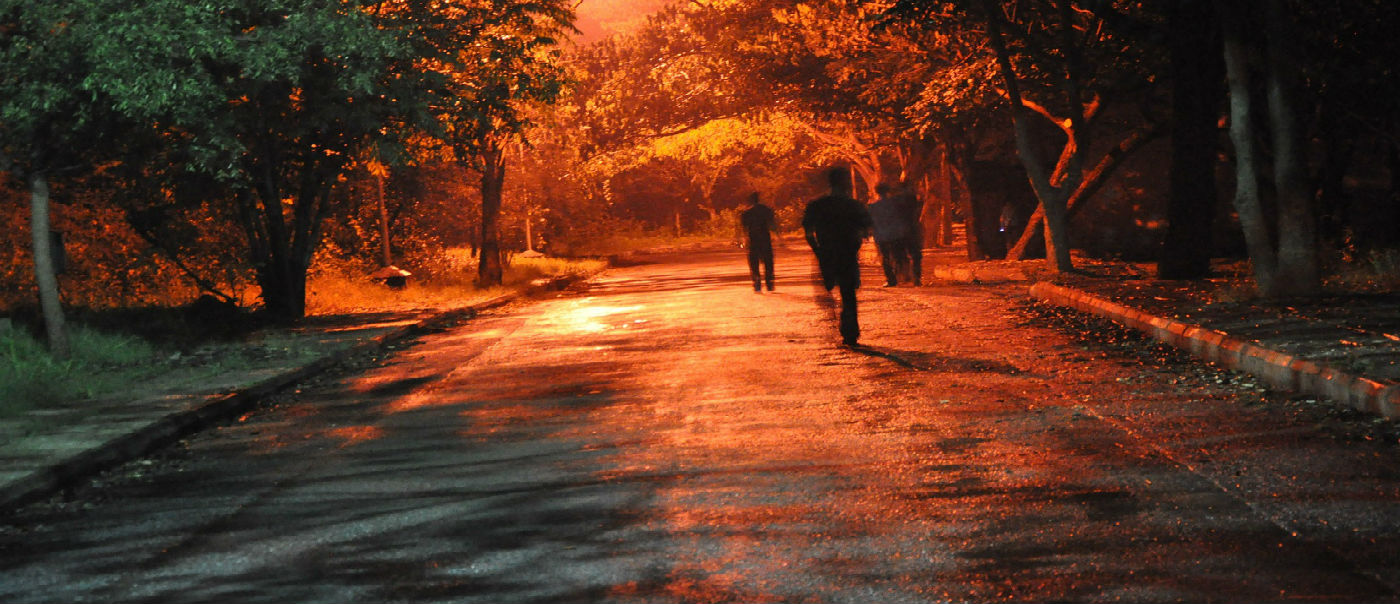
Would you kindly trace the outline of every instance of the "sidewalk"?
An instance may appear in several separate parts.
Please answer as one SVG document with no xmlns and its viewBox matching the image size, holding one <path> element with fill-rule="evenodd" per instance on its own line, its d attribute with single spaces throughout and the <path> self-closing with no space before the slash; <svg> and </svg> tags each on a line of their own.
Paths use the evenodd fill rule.
<svg viewBox="0 0 1400 604">
<path fill-rule="evenodd" d="M 1047 276 L 1043 260 L 1019 262 L 960 262 L 944 253 L 932 273 L 937 278 L 965 282 L 1027 282 L 1030 295 L 1039 301 L 1104 317 L 1224 368 L 1253 374 L 1271 389 L 1323 398 L 1352 409 L 1390 419 L 1400 417 L 1400 296 L 1367 294 L 1325 297 L 1274 304 L 1235 300 L 1221 283 L 1161 281 L 1149 278 L 1151 266 L 1097 261 L 1085 262 L 1087 275 Z"/>
<path fill-rule="evenodd" d="M 365 314 L 334 320 L 311 321 L 294 331 L 296 340 L 318 351 L 317 357 L 305 362 L 271 360 L 231 373 L 210 376 L 195 386 L 158 391 L 139 398 L 78 401 L 67 407 L 35 410 L 23 416 L 0 419 L 0 513 L 55 495 L 70 485 L 174 443 L 186 436 L 249 411 L 266 398 L 358 356 L 386 350 L 424 330 L 471 318 L 478 312 L 543 292 L 562 289 L 579 278 L 571 276 L 538 280 L 522 290 L 459 308 L 425 311 Z"/>
<path fill-rule="evenodd" d="M 1359 300 L 1319 300 L 1315 308 L 1283 313 L 1262 306 L 1201 305 L 1199 286 L 1143 279 L 1139 268 L 1123 265 L 1094 267 L 1112 277 L 1062 277 L 1057 284 L 1044 279 L 1043 262 L 965 262 L 956 250 L 931 251 L 926 258 L 927 275 L 937 279 L 973 283 L 1025 282 L 1033 298 L 1109 318 L 1221 365 L 1256 374 L 1273 388 L 1327 397 L 1353 408 L 1391 418 L 1400 415 L 1400 320 L 1400 303 L 1391 298 L 1367 299 L 1365 308 L 1355 308 Z M 216 376 L 195 392 L 173 392 L 138 400 L 86 401 L 68 409 L 45 410 L 40 417 L 23 417 L 0 421 L 0 512 L 44 499 L 83 479 L 142 456 L 200 430 L 245 413 L 261 400 L 353 357 L 387 349 L 425 329 L 459 320 L 534 292 L 564 288 L 568 279 L 536 283 L 530 292 L 503 296 L 477 305 L 443 311 L 364 316 L 349 324 L 323 323 L 303 330 L 300 336 L 314 339 L 322 357 L 302 364 L 275 364 L 238 374 Z M 1323 311 L 1351 309 L 1337 317 Z"/>
</svg>

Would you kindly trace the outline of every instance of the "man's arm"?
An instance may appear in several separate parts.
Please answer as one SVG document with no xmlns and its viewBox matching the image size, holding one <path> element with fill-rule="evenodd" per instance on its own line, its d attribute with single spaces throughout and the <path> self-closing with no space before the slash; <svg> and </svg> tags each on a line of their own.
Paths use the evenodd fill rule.
<svg viewBox="0 0 1400 604">
<path fill-rule="evenodd" d="M 812 203 L 809 202 L 804 211 L 802 222 L 802 226 L 804 230 L 804 237 L 810 247 L 814 250 L 818 249 L 820 243 L 814 230 L 816 218 L 814 215 Z"/>
</svg>

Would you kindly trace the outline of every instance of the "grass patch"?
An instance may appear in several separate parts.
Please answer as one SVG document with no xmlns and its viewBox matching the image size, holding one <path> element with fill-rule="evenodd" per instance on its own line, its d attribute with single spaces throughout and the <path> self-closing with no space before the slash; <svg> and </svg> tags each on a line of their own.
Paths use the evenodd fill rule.
<svg viewBox="0 0 1400 604">
<path fill-rule="evenodd" d="M 114 391 L 150 373 L 150 362 L 161 355 L 155 346 L 138 337 L 95 330 L 76 324 L 70 328 L 72 355 L 67 359 L 57 359 L 51 355 L 43 344 L 24 329 L 8 329 L 0 332 L 0 417 L 14 415 L 61 401 L 88 399 Z"/>
<path fill-rule="evenodd" d="M 506 285 L 520 285 L 537 279 L 571 275 L 581 276 L 596 272 L 608 266 L 606 261 L 598 259 L 572 259 L 545 257 L 525 257 L 517 256 L 512 259 L 503 279 Z"/>
<path fill-rule="evenodd" d="M 36 410 L 72 407 L 74 402 L 118 396 L 141 396 L 171 392 L 199 392 L 230 389 L 248 385 L 235 381 L 265 370 L 300 366 L 353 343 L 345 340 L 332 341 L 294 329 L 260 328 L 256 323 L 228 325 L 193 316 L 179 308 L 112 309 L 70 322 L 71 359 L 54 359 L 43 344 L 24 328 L 0 329 L 0 417 L 16 417 Z M 394 291 L 362 275 L 347 276 L 344 272 L 322 273 L 313 277 L 308 292 L 308 315 L 397 312 L 408 310 L 454 308 L 480 302 L 514 291 L 533 280 L 571 274 L 588 274 L 606 267 L 606 261 L 516 257 L 506 272 L 503 286 L 483 289 L 475 287 L 475 261 L 461 253 L 455 261 L 465 264 L 448 271 L 449 276 L 428 280 L 411 280 L 406 288 Z M 46 421 L 36 414 L 34 422 Z"/>
</svg>

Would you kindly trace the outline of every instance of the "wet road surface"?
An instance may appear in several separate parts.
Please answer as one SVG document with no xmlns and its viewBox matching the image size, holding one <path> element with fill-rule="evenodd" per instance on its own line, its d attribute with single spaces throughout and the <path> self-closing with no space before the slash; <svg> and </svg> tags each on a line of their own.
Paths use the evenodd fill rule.
<svg viewBox="0 0 1400 604">
<path fill-rule="evenodd" d="M 111 485 L 102 502 L 78 509 L 32 510 L 0 537 L 0 602 L 430 602 L 537 603 L 1077 601 L 1393 601 L 1386 534 L 1308 535 L 1296 529 L 1333 521 L 1380 530 L 1397 509 L 1395 462 L 1372 461 L 1376 474 L 1354 473 L 1351 491 L 1333 498 L 1282 490 L 1277 474 L 1302 482 L 1310 464 L 1348 464 L 1354 449 L 1324 454 L 1297 448 L 1300 429 L 1243 414 L 1244 427 L 1216 428 L 1207 391 L 1173 388 L 1169 376 L 1150 377 L 1085 351 L 1053 331 L 1020 324 L 1012 303 L 984 287 L 879 288 L 872 270 L 861 293 L 865 349 L 839 347 L 833 303 L 811 285 L 808 260 L 795 250 L 778 258 L 778 292 L 752 293 L 740 255 L 728 254 L 609 271 L 583 292 L 504 309 L 439 334 L 359 375 L 308 388 L 271 409 L 190 440 L 174 462 L 151 462 L 150 476 Z"/>
</svg>

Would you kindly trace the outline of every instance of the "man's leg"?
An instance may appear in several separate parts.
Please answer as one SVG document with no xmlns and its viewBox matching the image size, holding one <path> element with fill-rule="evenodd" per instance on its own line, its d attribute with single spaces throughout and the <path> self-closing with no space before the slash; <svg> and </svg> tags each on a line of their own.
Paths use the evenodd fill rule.
<svg viewBox="0 0 1400 604">
<path fill-rule="evenodd" d="M 907 243 L 912 272 L 912 281 L 915 286 L 922 285 L 922 253 L 923 243 L 922 230 L 918 229 L 915 233 L 910 236 Z"/>
<path fill-rule="evenodd" d="M 836 269 L 841 298 L 841 310 L 839 322 L 839 330 L 844 343 L 852 346 L 856 345 L 860 336 L 860 330 L 857 312 L 857 303 L 856 292 L 860 284 L 859 264 L 857 252 L 853 250 L 838 260 L 839 264 Z"/>
<path fill-rule="evenodd" d="M 774 255 L 772 249 L 770 248 L 764 251 L 762 262 L 767 290 L 774 291 Z"/>
<path fill-rule="evenodd" d="M 747 255 L 748 264 L 754 291 L 761 291 L 760 260 L 760 256 L 751 246 Z"/>
<path fill-rule="evenodd" d="M 897 261 L 895 256 L 897 248 L 897 243 L 881 243 L 877 242 L 876 244 L 885 278 L 885 285 L 891 287 L 897 285 Z"/>
<path fill-rule="evenodd" d="M 860 329 L 858 320 L 855 279 L 843 274 L 840 284 L 841 310 L 839 324 L 839 330 L 844 343 L 851 346 L 857 345 L 860 335 Z"/>
<path fill-rule="evenodd" d="M 815 253 L 821 278 L 824 289 L 829 291 L 836 286 L 836 269 L 835 264 L 832 258 L 831 252 L 823 250 Z"/>
</svg>

